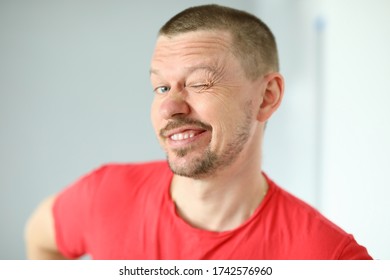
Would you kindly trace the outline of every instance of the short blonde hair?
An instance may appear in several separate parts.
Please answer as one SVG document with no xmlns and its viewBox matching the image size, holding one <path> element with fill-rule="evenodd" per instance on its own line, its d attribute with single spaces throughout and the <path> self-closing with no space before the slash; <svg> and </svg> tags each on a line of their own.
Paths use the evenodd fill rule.
<svg viewBox="0 0 390 280">
<path fill-rule="evenodd" d="M 179 13 L 173 17 L 160 28 L 159 35 L 169 37 L 188 32 L 195 31 L 211 31 L 218 30 L 230 32 L 233 38 L 232 47 L 233 53 L 240 59 L 243 68 L 248 78 L 255 79 L 261 75 L 271 71 L 279 71 L 279 63 L 276 42 L 274 36 L 268 26 L 257 17 L 244 11 L 218 5 L 204 5 L 189 8 Z"/>
</svg>

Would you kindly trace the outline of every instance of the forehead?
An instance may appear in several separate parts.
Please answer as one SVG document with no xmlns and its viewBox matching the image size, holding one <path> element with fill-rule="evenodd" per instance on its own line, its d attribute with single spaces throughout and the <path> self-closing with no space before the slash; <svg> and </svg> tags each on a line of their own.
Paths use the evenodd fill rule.
<svg viewBox="0 0 390 280">
<path fill-rule="evenodd" d="M 232 44 L 231 36 L 228 32 L 220 31 L 197 31 L 176 35 L 171 37 L 165 36 L 160 36 L 157 41 L 152 59 L 152 70 L 156 70 L 161 66 L 185 64 L 188 66 L 195 63 L 215 63 L 219 60 L 221 60 L 232 54 L 231 48 Z"/>
</svg>

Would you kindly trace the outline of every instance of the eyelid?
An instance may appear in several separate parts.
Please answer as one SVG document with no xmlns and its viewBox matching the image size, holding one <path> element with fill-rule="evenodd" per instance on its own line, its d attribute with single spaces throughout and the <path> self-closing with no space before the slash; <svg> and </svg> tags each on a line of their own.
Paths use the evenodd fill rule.
<svg viewBox="0 0 390 280">
<path fill-rule="evenodd" d="M 198 83 L 194 83 L 189 85 L 189 87 L 190 87 L 200 90 L 207 89 L 211 87 L 212 85 L 212 83 L 208 82 L 200 82 Z"/>
<path fill-rule="evenodd" d="M 209 85 L 209 83 L 195 83 L 189 86 L 193 87 L 204 87 Z"/>
</svg>

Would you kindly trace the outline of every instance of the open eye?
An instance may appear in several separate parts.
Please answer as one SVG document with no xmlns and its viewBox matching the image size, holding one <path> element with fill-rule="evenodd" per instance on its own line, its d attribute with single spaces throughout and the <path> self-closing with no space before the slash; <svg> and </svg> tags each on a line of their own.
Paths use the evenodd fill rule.
<svg viewBox="0 0 390 280">
<path fill-rule="evenodd" d="M 154 89 L 155 94 L 156 93 L 159 94 L 165 94 L 169 92 L 170 91 L 170 87 L 166 86 L 160 86 Z"/>
</svg>

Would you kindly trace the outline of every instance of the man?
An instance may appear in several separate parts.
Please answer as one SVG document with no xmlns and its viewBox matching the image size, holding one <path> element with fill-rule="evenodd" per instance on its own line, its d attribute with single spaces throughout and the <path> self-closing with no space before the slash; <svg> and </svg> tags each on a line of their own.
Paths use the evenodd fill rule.
<svg viewBox="0 0 390 280">
<path fill-rule="evenodd" d="M 366 249 L 358 244 L 353 237 L 332 223 L 311 207 L 280 188 L 261 171 L 262 141 L 266 122 L 280 105 L 283 95 L 284 79 L 278 72 L 278 59 L 275 40 L 267 26 L 253 15 L 226 7 L 207 5 L 187 9 L 169 20 L 160 30 L 152 60 L 150 74 L 155 96 L 152 106 L 151 117 L 156 134 L 167 155 L 167 162 L 154 162 L 138 164 L 106 165 L 90 173 L 56 196 L 45 200 L 30 219 L 27 229 L 27 250 L 29 258 L 78 258 L 88 253 L 93 259 L 370 259 Z"/>
</svg>

